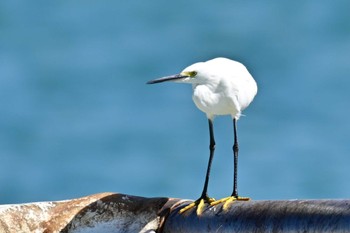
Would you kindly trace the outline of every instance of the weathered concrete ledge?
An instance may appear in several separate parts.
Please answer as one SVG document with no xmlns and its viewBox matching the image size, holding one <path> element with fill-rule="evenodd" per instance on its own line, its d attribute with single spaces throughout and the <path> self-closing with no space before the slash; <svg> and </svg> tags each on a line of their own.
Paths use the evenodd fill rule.
<svg viewBox="0 0 350 233">
<path fill-rule="evenodd" d="M 0 205 L 0 232 L 43 232 L 47 233 L 56 232 L 91 233 L 93 232 L 118 233 L 140 232 L 144 233 L 159 232 L 169 233 L 224 232 L 350 232 L 350 200 L 300 200 L 278 201 L 241 201 L 232 203 L 225 212 L 220 205 L 212 207 L 208 206 L 199 217 L 194 208 L 182 214 L 178 213 L 179 209 L 191 201 L 186 200 L 169 198 L 145 198 L 122 194 L 108 193 L 102 193 L 81 198 L 63 201 L 51 202 L 44 202 L 10 205 Z"/>
</svg>

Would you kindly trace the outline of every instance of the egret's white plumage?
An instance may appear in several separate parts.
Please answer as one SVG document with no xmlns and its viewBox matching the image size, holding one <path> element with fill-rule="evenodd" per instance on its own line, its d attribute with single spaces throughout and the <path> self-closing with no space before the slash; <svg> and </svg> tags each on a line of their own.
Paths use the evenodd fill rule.
<svg viewBox="0 0 350 233">
<path fill-rule="evenodd" d="M 185 75 L 191 72 L 196 72 L 195 76 L 178 80 L 178 82 L 191 83 L 193 88 L 193 101 L 200 110 L 206 113 L 208 118 L 212 120 L 215 115 L 231 115 L 232 118 L 239 119 L 242 111 L 251 103 L 257 92 L 257 84 L 243 64 L 226 58 L 217 58 L 204 62 L 196 63 L 184 69 L 181 74 Z"/>
<path fill-rule="evenodd" d="M 238 197 L 237 186 L 238 143 L 236 128 L 236 123 L 240 116 L 242 111 L 251 103 L 257 93 L 257 84 L 244 65 L 236 61 L 225 58 L 217 58 L 204 62 L 199 62 L 189 66 L 183 70 L 180 74 L 165 77 L 147 82 L 149 84 L 158 83 L 168 81 L 172 81 L 192 84 L 193 92 L 192 98 L 196 106 L 207 115 L 209 124 L 210 142 L 210 154 L 204 187 L 201 197 L 196 201 L 188 206 L 180 210 L 181 213 L 193 207 L 198 205 L 197 214 L 201 214 L 204 208 L 204 203 L 215 205 L 219 203 L 225 202 L 224 208 L 233 201 L 238 200 L 249 200 L 249 198 Z M 214 156 L 215 146 L 213 123 L 213 118 L 218 115 L 229 115 L 233 118 L 234 138 L 234 143 L 233 147 L 234 155 L 234 176 L 233 191 L 230 197 L 215 201 L 207 196 L 207 190 L 212 160 Z"/>
</svg>

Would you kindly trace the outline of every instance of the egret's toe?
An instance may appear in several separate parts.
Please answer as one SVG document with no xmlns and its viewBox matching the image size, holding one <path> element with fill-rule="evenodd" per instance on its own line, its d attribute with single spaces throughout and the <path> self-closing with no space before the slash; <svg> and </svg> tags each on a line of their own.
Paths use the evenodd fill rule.
<svg viewBox="0 0 350 233">
<path fill-rule="evenodd" d="M 229 207 L 231 204 L 232 203 L 236 201 L 248 201 L 251 199 L 248 197 L 237 197 L 231 196 L 229 197 L 223 198 L 219 200 L 212 202 L 211 205 L 217 205 L 223 203 L 223 210 L 226 211 Z"/>
<path fill-rule="evenodd" d="M 215 200 L 214 198 L 204 197 L 206 198 L 201 198 L 186 206 L 181 209 L 180 209 L 179 213 L 182 214 L 190 209 L 197 206 L 196 213 L 198 216 L 202 214 L 203 213 L 206 206 L 206 204 L 210 204 L 214 202 Z"/>
</svg>

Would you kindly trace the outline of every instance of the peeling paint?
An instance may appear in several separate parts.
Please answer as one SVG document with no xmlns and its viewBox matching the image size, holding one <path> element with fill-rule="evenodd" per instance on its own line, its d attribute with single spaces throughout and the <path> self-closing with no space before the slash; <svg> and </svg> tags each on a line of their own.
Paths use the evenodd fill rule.
<svg viewBox="0 0 350 233">
<path fill-rule="evenodd" d="M 146 198 L 110 193 L 103 193 L 65 201 L 49 202 L 41 202 L 25 204 L 9 205 L 4 205 L 0 206 L 0 232 L 43 232 L 47 233 L 56 232 L 76 232 L 80 233 L 91 232 L 146 232 L 148 233 L 157 230 L 159 223 L 158 211 L 168 200 L 168 198 Z"/>
</svg>

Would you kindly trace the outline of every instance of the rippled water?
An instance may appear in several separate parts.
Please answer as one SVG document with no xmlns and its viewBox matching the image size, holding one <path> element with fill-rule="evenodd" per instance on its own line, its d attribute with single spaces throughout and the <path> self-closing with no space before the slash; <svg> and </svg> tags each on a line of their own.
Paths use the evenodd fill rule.
<svg viewBox="0 0 350 233">
<path fill-rule="evenodd" d="M 175 84 L 144 85 L 148 80 L 178 72 L 192 63 L 222 56 L 241 61 L 248 67 L 259 85 L 258 95 L 239 122 L 238 129 L 240 143 L 239 194 L 258 199 L 323 198 L 349 198 L 350 142 L 349 106 L 350 92 L 350 3 L 346 0 L 329 2 L 311 1 L 297 1 L 289 2 L 271 1 L 267 4 L 259 1 L 200 1 L 152 2 L 79 1 L 37 2 L 3 1 L 0 5 L 0 203 L 14 203 L 72 198 L 94 193 L 110 191 L 145 196 L 168 196 L 194 199 L 201 193 L 208 156 L 208 129 L 206 117 L 191 103 L 191 86 Z M 210 194 L 218 198 L 230 194 L 232 186 L 232 125 L 229 116 L 215 119 L 217 148 L 209 188 Z"/>
</svg>

